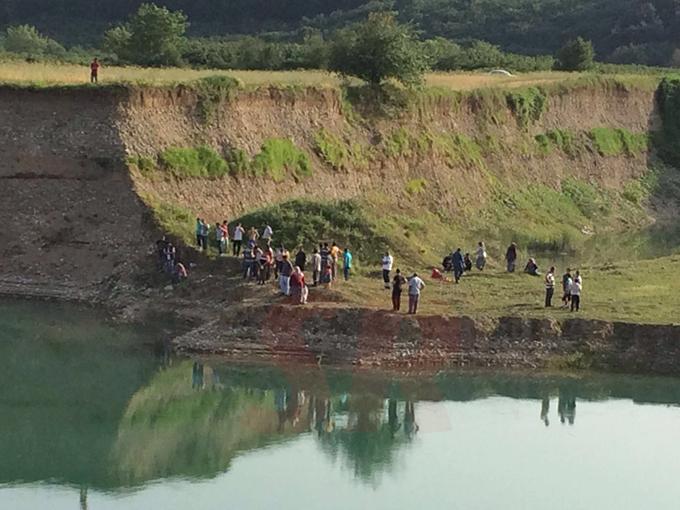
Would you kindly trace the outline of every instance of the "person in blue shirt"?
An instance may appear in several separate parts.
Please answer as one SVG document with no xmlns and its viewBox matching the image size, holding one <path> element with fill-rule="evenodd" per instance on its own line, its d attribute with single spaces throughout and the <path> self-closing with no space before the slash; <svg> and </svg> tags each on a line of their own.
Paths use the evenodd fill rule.
<svg viewBox="0 0 680 510">
<path fill-rule="evenodd" d="M 346 281 L 349 280 L 350 272 L 351 270 L 353 257 L 351 253 L 348 248 L 345 248 L 343 255 L 343 262 L 344 278 Z"/>
</svg>

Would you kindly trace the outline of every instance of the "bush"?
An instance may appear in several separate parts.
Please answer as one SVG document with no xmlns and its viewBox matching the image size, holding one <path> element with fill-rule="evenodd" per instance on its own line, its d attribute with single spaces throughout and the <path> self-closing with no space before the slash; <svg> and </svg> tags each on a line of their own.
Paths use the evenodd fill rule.
<svg viewBox="0 0 680 510">
<path fill-rule="evenodd" d="M 422 45 L 418 41 L 412 28 L 398 23 L 391 13 L 372 13 L 365 22 L 343 30 L 338 33 L 330 49 L 329 69 L 342 75 L 357 77 L 375 86 L 382 84 L 385 80 L 394 79 L 406 85 L 416 85 L 422 83 L 424 73 L 428 67 L 426 54 Z"/>
<path fill-rule="evenodd" d="M 7 52 L 36 57 L 47 55 L 57 57 L 65 55 L 66 51 L 59 43 L 49 38 L 42 35 L 34 26 L 28 25 L 20 25 L 18 26 L 11 26 L 6 29 L 3 46 Z"/>
<path fill-rule="evenodd" d="M 556 70 L 573 71 L 585 71 L 593 68 L 595 54 L 593 46 L 591 41 L 587 41 L 580 37 L 571 41 L 566 44 L 557 52 L 555 66 Z"/>
<path fill-rule="evenodd" d="M 522 127 L 527 127 L 540 119 L 546 107 L 547 101 L 547 94 L 540 88 L 532 87 L 522 91 L 507 94 L 507 103 L 509 107 L 513 112 L 517 120 L 518 124 Z"/>
</svg>

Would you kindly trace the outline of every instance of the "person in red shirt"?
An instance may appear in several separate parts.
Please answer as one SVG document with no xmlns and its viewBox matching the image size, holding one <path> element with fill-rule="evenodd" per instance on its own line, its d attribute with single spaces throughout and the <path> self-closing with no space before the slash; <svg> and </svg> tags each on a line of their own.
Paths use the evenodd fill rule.
<svg viewBox="0 0 680 510">
<path fill-rule="evenodd" d="M 98 83 L 98 71 L 101 66 L 98 60 L 99 59 L 95 57 L 91 63 L 90 65 L 91 75 L 91 83 Z"/>
<path fill-rule="evenodd" d="M 308 295 L 308 291 L 305 281 L 304 274 L 298 265 L 295 269 L 290 278 L 290 285 L 291 291 L 293 298 L 293 302 L 301 304 L 306 304 Z"/>
</svg>

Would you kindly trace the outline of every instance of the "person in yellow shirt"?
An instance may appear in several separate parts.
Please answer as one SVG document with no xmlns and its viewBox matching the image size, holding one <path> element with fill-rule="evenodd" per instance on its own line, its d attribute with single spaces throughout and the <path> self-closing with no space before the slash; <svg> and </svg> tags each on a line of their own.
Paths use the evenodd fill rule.
<svg viewBox="0 0 680 510">
<path fill-rule="evenodd" d="M 335 280 L 337 273 L 337 263 L 342 252 L 335 242 L 333 242 L 330 251 L 331 256 L 332 254 L 333 261 L 331 265 L 332 279 Z"/>
</svg>

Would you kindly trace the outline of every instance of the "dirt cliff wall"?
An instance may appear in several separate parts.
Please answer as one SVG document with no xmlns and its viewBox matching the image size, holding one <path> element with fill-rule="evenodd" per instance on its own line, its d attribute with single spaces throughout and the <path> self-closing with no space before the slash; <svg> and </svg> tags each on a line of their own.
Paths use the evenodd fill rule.
<svg viewBox="0 0 680 510">
<path fill-rule="evenodd" d="M 140 267 L 148 272 L 155 233 L 150 210 L 139 196 L 178 205 L 212 220 L 231 218 L 249 209 L 295 197 L 325 198 L 394 197 L 396 202 L 411 200 L 404 187 L 414 178 L 428 181 L 428 200 L 437 203 L 440 210 L 453 213 L 463 207 L 476 207 L 491 199 L 495 183 L 517 188 L 533 182 L 558 187 L 565 177 L 576 177 L 618 190 L 647 171 L 647 153 L 606 157 L 589 150 L 572 158 L 558 152 L 540 155 L 525 145 L 536 134 L 557 128 L 581 131 L 602 126 L 645 132 L 658 124 L 653 91 L 595 86 L 549 93 L 543 115 L 529 126 L 522 126 L 504 100 L 487 104 L 474 94 L 430 97 L 397 117 L 368 117 L 355 114 L 337 90 L 286 90 L 270 88 L 239 92 L 214 106 L 209 119 L 200 113 L 202 97 L 189 88 L 24 89 L 0 88 L 0 254 L 3 260 L 0 283 L 12 286 L 61 286 L 67 291 L 108 288 L 123 280 L 130 283 Z M 209 145 L 223 153 L 230 148 L 240 148 L 252 155 L 270 138 L 289 138 L 311 158 L 312 177 L 278 182 L 266 177 L 227 176 L 216 180 L 147 176 L 128 169 L 128 156 L 155 156 L 165 148 Z M 494 148 L 478 160 L 453 160 L 425 146 L 388 155 L 382 149 L 395 132 L 412 136 L 452 134 L 493 141 Z M 336 170 L 317 154 L 315 141 L 321 129 L 348 144 L 357 144 L 374 155 L 362 162 L 352 161 Z"/>
</svg>

